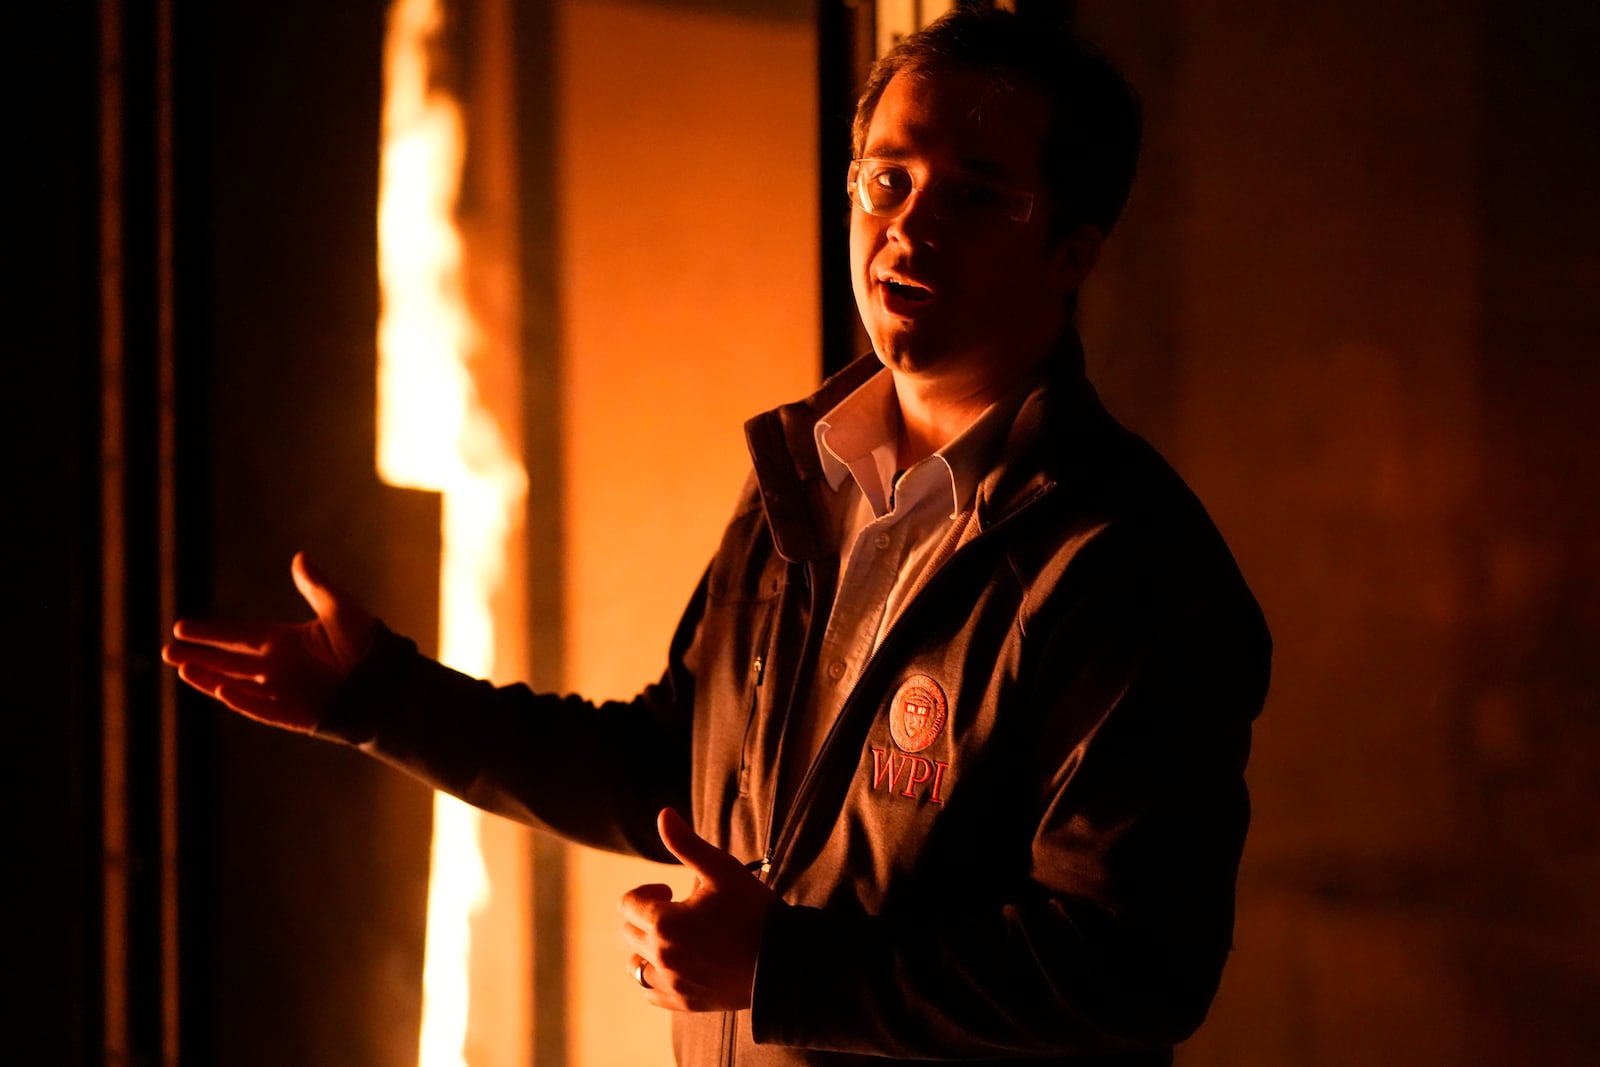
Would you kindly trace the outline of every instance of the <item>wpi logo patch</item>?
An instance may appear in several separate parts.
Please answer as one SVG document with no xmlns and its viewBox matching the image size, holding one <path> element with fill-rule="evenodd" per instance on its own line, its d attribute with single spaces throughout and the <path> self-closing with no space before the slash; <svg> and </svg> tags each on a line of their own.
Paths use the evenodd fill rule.
<svg viewBox="0 0 1600 1067">
<path fill-rule="evenodd" d="M 896 691 L 889 708 L 890 730 L 894 743 L 901 751 L 871 746 L 873 791 L 884 789 L 891 795 L 913 799 L 925 798 L 932 803 L 942 804 L 949 763 L 911 754 L 924 750 L 935 741 L 946 724 L 948 705 L 944 690 L 930 676 L 912 675 Z"/>
<path fill-rule="evenodd" d="M 915 753 L 927 748 L 937 737 L 944 726 L 947 716 L 947 700 L 940 685 L 927 675 L 918 674 L 910 677 L 897 689 L 890 708 L 890 722 L 891 734 L 897 746 L 904 752 Z"/>
</svg>

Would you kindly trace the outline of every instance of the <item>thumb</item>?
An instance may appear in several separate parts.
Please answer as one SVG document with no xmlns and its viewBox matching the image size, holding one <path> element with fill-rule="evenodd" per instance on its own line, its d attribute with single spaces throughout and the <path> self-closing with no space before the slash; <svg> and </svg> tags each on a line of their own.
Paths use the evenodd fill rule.
<svg viewBox="0 0 1600 1067">
<path fill-rule="evenodd" d="M 674 809 L 664 808 L 658 816 L 658 829 L 662 842 L 671 854 L 706 882 L 715 884 L 727 882 L 732 877 L 750 877 L 743 865 L 733 856 L 700 837 Z"/>
<path fill-rule="evenodd" d="M 351 667 L 364 656 L 372 640 L 373 620 L 365 608 L 352 596 L 326 579 L 320 569 L 313 564 L 304 551 L 295 553 L 291 566 L 291 574 L 297 589 L 316 615 L 324 630 L 335 654 L 346 668 Z"/>
<path fill-rule="evenodd" d="M 327 624 L 337 616 L 341 596 L 340 592 L 328 584 L 320 569 L 314 566 L 305 552 L 296 552 L 291 564 L 291 575 L 298 591 L 320 620 Z"/>
</svg>

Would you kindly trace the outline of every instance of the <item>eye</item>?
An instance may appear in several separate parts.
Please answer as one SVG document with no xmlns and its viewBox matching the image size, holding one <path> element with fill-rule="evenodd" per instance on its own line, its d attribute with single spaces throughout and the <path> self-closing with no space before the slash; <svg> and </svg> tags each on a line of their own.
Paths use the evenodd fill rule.
<svg viewBox="0 0 1600 1067">
<path fill-rule="evenodd" d="M 903 168 L 892 166 L 878 166 L 868 173 L 868 183 L 876 196 L 889 195 L 902 198 L 909 195 L 913 188 L 909 173 Z"/>
<path fill-rule="evenodd" d="M 948 199 L 953 211 L 963 215 L 980 215 L 1002 213 L 1004 209 L 1004 193 L 987 183 L 973 181 L 952 182 L 947 190 Z"/>
</svg>

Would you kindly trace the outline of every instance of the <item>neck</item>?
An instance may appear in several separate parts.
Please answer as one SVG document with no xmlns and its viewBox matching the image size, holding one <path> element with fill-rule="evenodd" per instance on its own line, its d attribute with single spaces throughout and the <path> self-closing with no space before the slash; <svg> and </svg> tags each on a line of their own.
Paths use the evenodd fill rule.
<svg viewBox="0 0 1600 1067">
<path fill-rule="evenodd" d="M 954 380 L 950 375 L 921 375 L 892 368 L 900 419 L 897 466 L 905 469 L 941 449 L 975 422 L 989 406 L 1036 372 L 1042 360 L 1035 359 L 1005 376 L 988 375 L 973 381 Z"/>
</svg>

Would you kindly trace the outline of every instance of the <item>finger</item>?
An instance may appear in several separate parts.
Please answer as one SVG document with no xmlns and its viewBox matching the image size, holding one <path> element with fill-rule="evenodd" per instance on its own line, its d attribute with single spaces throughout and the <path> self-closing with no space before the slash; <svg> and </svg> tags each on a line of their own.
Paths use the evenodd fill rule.
<svg viewBox="0 0 1600 1067">
<path fill-rule="evenodd" d="M 668 991 L 661 988 L 658 984 L 661 980 L 659 970 L 647 959 L 635 954 L 629 962 L 629 979 L 641 987 L 643 998 L 653 1006 L 670 1010 L 674 1007 L 675 999 Z"/>
<path fill-rule="evenodd" d="M 635 951 L 630 958 L 628 964 L 629 975 L 635 983 L 646 989 L 653 988 L 654 984 L 650 979 L 653 970 L 653 966 L 649 959 Z"/>
<path fill-rule="evenodd" d="M 264 699 L 271 699 L 270 693 L 258 682 L 250 679 L 234 677 L 207 669 L 203 666 L 192 664 L 181 665 L 178 672 L 181 680 L 205 694 L 221 699 L 217 692 L 225 685 L 233 687 L 236 692 L 252 691 Z"/>
<path fill-rule="evenodd" d="M 619 911 L 627 922 L 639 927 L 653 929 L 659 918 L 663 905 L 671 903 L 672 891 L 670 886 L 659 884 L 650 884 L 637 887 L 623 894 L 619 901 Z"/>
<path fill-rule="evenodd" d="M 173 636 L 183 642 L 208 645 L 236 652 L 259 654 L 270 642 L 281 627 L 275 624 L 242 623 L 183 619 L 174 624 Z"/>
<path fill-rule="evenodd" d="M 271 725 L 299 730 L 310 730 L 313 724 L 295 709 L 284 705 L 258 688 L 242 682 L 228 680 L 219 685 L 213 695 L 228 707 L 249 717 Z"/>
<path fill-rule="evenodd" d="M 632 897 L 642 901 L 648 900 L 659 901 L 671 901 L 673 894 L 672 886 L 660 883 L 652 883 L 638 886 L 628 891 L 623 895 L 624 899 Z"/>
<path fill-rule="evenodd" d="M 629 979 L 640 986 L 645 1000 L 653 1006 L 673 1011 L 696 1011 L 695 1002 L 701 998 L 703 987 L 686 980 L 636 952 L 629 960 Z"/>
<path fill-rule="evenodd" d="M 187 665 L 179 669 L 179 678 L 197 690 L 238 710 L 244 710 L 236 705 L 242 702 L 259 712 L 276 703 L 270 693 L 257 683 L 227 676 L 193 665 Z"/>
<path fill-rule="evenodd" d="M 723 883 L 734 877 L 749 878 L 749 872 L 736 858 L 700 837 L 674 809 L 664 808 L 658 816 L 658 831 L 663 843 L 670 853 L 686 866 L 709 883 Z"/>
<path fill-rule="evenodd" d="M 630 979 L 640 986 L 644 1000 L 655 1007 L 670 1010 L 679 1010 L 679 999 L 670 989 L 665 988 L 666 980 L 659 968 L 650 961 L 636 955 L 630 968 Z"/>
<path fill-rule="evenodd" d="M 299 704 L 279 700 L 269 689 L 244 681 L 207 674 L 203 670 L 187 667 L 179 670 L 180 678 L 195 688 L 245 716 L 273 726 L 306 732 L 314 730 L 315 720 Z"/>
<path fill-rule="evenodd" d="M 179 666 L 178 675 L 181 680 L 207 697 L 215 697 L 215 691 L 225 679 L 208 672 L 203 669 L 190 666 Z"/>
<path fill-rule="evenodd" d="M 185 665 L 178 670 L 180 679 L 202 693 L 251 718 L 278 727 L 307 732 L 315 728 L 315 719 L 300 704 L 279 699 L 270 688 L 247 681 L 217 674 L 193 665 Z"/>
<path fill-rule="evenodd" d="M 198 667 L 212 674 L 264 683 L 265 658 L 260 655 L 235 652 L 212 646 L 181 642 L 170 642 L 162 648 L 162 659 L 170 665 L 178 667 Z"/>
<path fill-rule="evenodd" d="M 628 922 L 623 922 L 621 933 L 622 940 L 626 948 L 637 956 L 644 958 L 648 958 L 653 955 L 657 947 L 656 940 L 645 929 Z"/>
</svg>

